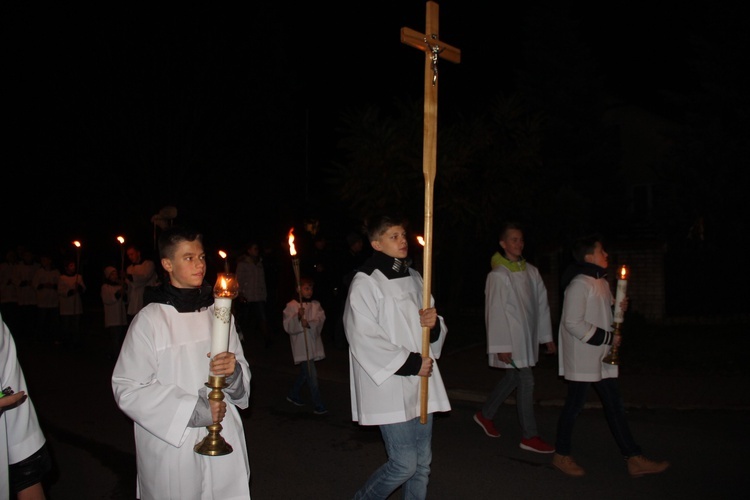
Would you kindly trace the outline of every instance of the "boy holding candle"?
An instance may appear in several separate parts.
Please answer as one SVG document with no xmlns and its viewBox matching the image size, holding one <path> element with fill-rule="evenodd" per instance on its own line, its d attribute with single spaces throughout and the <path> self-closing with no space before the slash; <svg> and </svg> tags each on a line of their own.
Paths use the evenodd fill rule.
<svg viewBox="0 0 750 500">
<path fill-rule="evenodd" d="M 344 312 L 344 324 L 349 350 L 352 419 L 362 425 L 379 425 L 388 458 L 386 463 L 376 470 L 354 495 L 354 499 L 385 498 L 401 486 L 403 498 L 426 499 L 432 456 L 431 446 L 433 413 L 450 411 L 451 407 L 438 367 L 432 359 L 440 356 L 447 332 L 446 324 L 433 307 L 423 309 L 423 284 L 421 275 L 409 265 L 406 221 L 390 216 L 372 217 L 367 224 L 368 237 L 374 252 L 355 274 L 350 286 Z M 426 423 L 421 422 L 421 377 L 428 377 Z M 429 329 L 430 356 L 422 357 L 422 338 L 424 328 Z"/>
<path fill-rule="evenodd" d="M 556 451 L 551 464 L 569 476 L 582 476 L 586 473 L 571 456 L 573 428 L 577 417 L 584 407 L 589 386 L 593 385 L 601 401 L 612 434 L 626 462 L 628 472 L 633 477 L 663 472 L 670 466 L 668 461 L 653 461 L 643 456 L 640 446 L 635 442 L 628 425 L 618 383 L 618 366 L 602 362 L 612 345 L 619 346 L 620 336 L 613 333 L 613 299 L 606 275 L 608 256 L 602 245 L 602 239 L 598 234 L 578 238 L 573 244 L 572 253 L 575 263 L 570 266 L 563 275 L 564 300 L 559 332 L 559 373 L 567 381 L 568 389 L 565 403 L 558 420 L 557 429 Z M 620 305 L 623 312 L 627 310 L 627 296 Z"/>
<path fill-rule="evenodd" d="M 137 495 L 141 499 L 184 498 L 250 498 L 249 485 L 250 472 L 243 426 L 238 408 L 247 408 L 250 394 L 250 371 L 234 323 L 230 320 L 228 352 L 210 353 L 215 304 L 212 285 L 205 281 L 206 259 L 201 234 L 173 225 L 159 235 L 160 263 L 170 278 L 157 287 L 146 288 L 144 306 L 131 322 L 112 375 L 113 392 L 119 408 L 134 421 L 137 458 Z M 206 427 L 219 422 L 222 427 L 221 435 L 235 451 L 224 455 L 210 456 L 196 453 L 193 448 L 209 434 Z M 206 383 L 210 372 L 216 376 L 226 376 L 225 397 L 222 401 L 209 400 Z"/>
<path fill-rule="evenodd" d="M 297 406 L 303 406 L 300 397 L 300 391 L 303 385 L 307 384 L 310 391 L 314 407 L 314 414 L 321 415 L 328 413 L 320 393 L 315 362 L 326 358 L 322 338 L 322 331 L 326 318 L 325 313 L 319 301 L 312 299 L 314 283 L 311 278 L 304 277 L 300 279 L 299 294 L 302 302 L 293 299 L 287 303 L 283 313 L 283 329 L 289 334 L 294 363 L 300 367 L 300 371 L 287 397 L 287 401 Z"/>
</svg>

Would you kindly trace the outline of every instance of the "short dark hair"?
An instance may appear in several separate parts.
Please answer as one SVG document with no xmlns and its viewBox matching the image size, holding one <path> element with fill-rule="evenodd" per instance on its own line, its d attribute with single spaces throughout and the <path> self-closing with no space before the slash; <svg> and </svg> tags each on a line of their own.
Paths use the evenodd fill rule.
<svg viewBox="0 0 750 500">
<path fill-rule="evenodd" d="M 158 246 L 160 258 L 170 258 L 174 255 L 175 248 L 178 244 L 184 241 L 196 241 L 203 242 L 203 235 L 190 228 L 181 226 L 171 226 L 161 232 L 158 241 Z"/>
<path fill-rule="evenodd" d="M 595 233 L 578 237 L 573 242 L 571 249 L 571 253 L 576 262 L 581 263 L 585 261 L 585 256 L 593 253 L 597 242 L 602 243 L 603 239 L 600 233 Z"/>
<path fill-rule="evenodd" d="M 371 242 L 376 240 L 387 231 L 390 227 L 397 226 L 402 226 L 405 230 L 408 226 L 408 221 L 405 217 L 398 215 L 388 215 L 382 214 L 368 218 L 366 225 L 368 238 Z"/>
<path fill-rule="evenodd" d="M 501 224 L 499 234 L 499 239 L 504 239 L 508 230 L 514 229 L 524 232 L 523 226 L 519 222 L 515 221 L 506 221 Z"/>
</svg>

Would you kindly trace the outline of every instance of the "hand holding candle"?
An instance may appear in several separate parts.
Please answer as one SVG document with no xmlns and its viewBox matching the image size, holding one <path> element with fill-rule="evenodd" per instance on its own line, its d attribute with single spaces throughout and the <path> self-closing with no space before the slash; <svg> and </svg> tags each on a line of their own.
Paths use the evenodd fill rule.
<svg viewBox="0 0 750 500">
<path fill-rule="evenodd" d="M 623 265 L 620 269 L 617 283 L 614 313 L 614 323 L 623 323 L 624 319 L 624 312 L 621 305 L 626 296 L 628 271 L 627 267 Z"/>
</svg>

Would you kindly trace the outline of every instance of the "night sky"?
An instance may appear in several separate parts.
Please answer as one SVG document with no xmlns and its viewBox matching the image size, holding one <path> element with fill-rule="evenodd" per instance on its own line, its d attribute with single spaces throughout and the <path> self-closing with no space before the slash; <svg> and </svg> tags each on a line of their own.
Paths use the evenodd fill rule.
<svg viewBox="0 0 750 500">
<path fill-rule="evenodd" d="M 78 238 L 93 251 L 116 252 L 115 236 L 119 233 L 148 244 L 153 233 L 152 216 L 168 205 L 178 208 L 177 221 L 198 225 L 218 246 L 233 244 L 252 233 L 280 232 L 307 216 L 311 205 L 321 212 L 337 203 L 309 191 L 319 189 L 320 166 L 336 157 L 337 121 L 343 110 L 374 104 L 385 106 L 397 99 L 422 99 L 424 54 L 400 42 L 400 29 L 405 26 L 423 32 L 425 27 L 425 1 L 404 0 L 397 2 L 346 2 L 335 7 L 259 1 L 241 9 L 211 6 L 145 7 L 105 4 L 70 7 L 19 4 L 3 5 L 4 194 L 2 202 L 4 249 L 20 244 L 36 247 L 61 247 Z M 568 9 L 580 22 L 580 36 L 598 62 L 606 87 L 621 98 L 645 106 L 660 107 L 661 90 L 689 85 L 686 41 L 703 25 L 681 3 L 672 2 L 640 12 L 627 5 Z M 530 6 L 445 0 L 440 3 L 440 39 L 462 50 L 462 63 L 440 62 L 439 110 L 472 109 L 498 91 L 512 92 L 515 72 L 523 65 L 522 31 Z"/>
</svg>

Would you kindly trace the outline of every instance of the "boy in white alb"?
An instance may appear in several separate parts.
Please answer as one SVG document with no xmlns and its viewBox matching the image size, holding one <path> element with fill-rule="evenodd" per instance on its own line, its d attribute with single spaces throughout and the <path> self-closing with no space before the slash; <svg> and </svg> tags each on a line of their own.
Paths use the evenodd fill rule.
<svg viewBox="0 0 750 500">
<path fill-rule="evenodd" d="M 205 281 L 206 259 L 201 234 L 172 225 L 159 235 L 159 250 L 162 266 L 170 277 L 161 286 L 146 288 L 144 305 L 131 322 L 112 375 L 112 385 L 116 403 L 123 412 L 134 421 L 137 469 L 137 495 L 140 500 L 185 499 L 202 499 L 245 500 L 250 498 L 249 483 L 250 471 L 243 425 L 238 408 L 247 408 L 250 394 L 250 371 L 232 319 L 229 326 L 228 352 L 211 354 L 212 327 L 215 313 L 213 286 Z M 231 453 L 214 456 L 199 454 L 194 449 L 208 434 L 207 426 L 221 423 L 221 435 L 233 449 Z M 210 372 L 216 376 L 226 376 L 223 401 L 208 399 L 206 383 Z"/>
<path fill-rule="evenodd" d="M 433 413 L 451 411 L 450 403 L 435 359 L 439 358 L 447 331 L 446 325 L 434 307 L 423 309 L 423 284 L 421 275 L 409 266 L 406 221 L 400 218 L 381 216 L 371 218 L 367 224 L 368 237 L 374 253 L 359 269 L 351 282 L 344 312 L 344 325 L 349 348 L 352 419 L 362 425 L 379 425 L 389 460 L 375 471 L 355 495 L 355 499 L 384 499 L 401 486 L 404 499 L 426 499 L 432 456 L 431 446 Z M 426 423 L 421 423 L 420 381 L 422 377 L 429 377 Z M 430 353 L 425 358 L 421 356 L 423 328 L 430 328 Z"/>
</svg>

